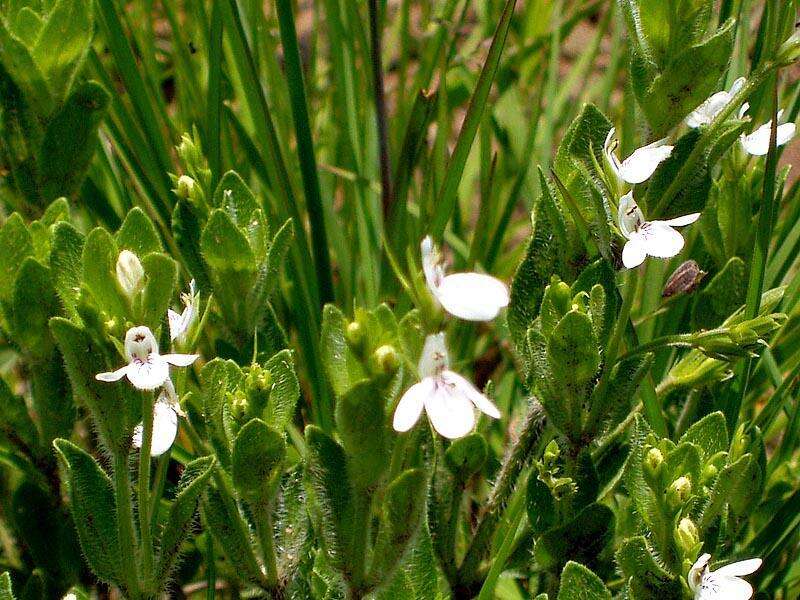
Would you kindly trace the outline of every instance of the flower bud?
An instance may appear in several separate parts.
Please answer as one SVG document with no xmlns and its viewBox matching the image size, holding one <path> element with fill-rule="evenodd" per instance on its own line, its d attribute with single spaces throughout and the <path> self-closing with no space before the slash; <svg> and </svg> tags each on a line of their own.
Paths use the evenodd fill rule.
<svg viewBox="0 0 800 600">
<path fill-rule="evenodd" d="M 672 483 L 668 488 L 666 498 L 668 507 L 673 511 L 677 511 L 686 504 L 686 502 L 690 499 L 692 492 L 692 486 L 690 481 L 686 476 L 681 476 Z"/>
<path fill-rule="evenodd" d="M 776 62 L 782 66 L 789 66 L 799 59 L 800 59 L 800 32 L 795 32 L 791 37 L 782 44 L 778 50 L 777 55 Z"/>
<path fill-rule="evenodd" d="M 136 254 L 128 250 L 122 250 L 119 255 L 116 265 L 116 273 L 117 279 L 124 293 L 130 298 L 140 292 L 143 286 L 144 270 L 140 261 Z"/>
<path fill-rule="evenodd" d="M 702 477 L 703 483 L 709 482 L 717 476 L 718 472 L 718 468 L 713 464 L 708 464 L 703 468 L 702 473 Z"/>
<path fill-rule="evenodd" d="M 347 342 L 354 350 L 359 351 L 361 350 L 364 340 L 364 327 L 357 321 L 353 321 L 348 324 L 346 328 L 345 334 Z"/>
<path fill-rule="evenodd" d="M 560 448 L 555 440 L 551 440 L 547 446 L 544 451 L 543 458 L 544 463 L 548 465 L 553 464 L 557 461 L 560 455 Z"/>
<path fill-rule="evenodd" d="M 678 546 L 683 550 L 683 554 L 686 555 L 690 554 L 694 548 L 699 542 L 699 537 L 697 528 L 691 519 L 687 518 L 682 518 L 679 523 L 675 531 L 675 540 Z"/>
<path fill-rule="evenodd" d="M 371 359 L 371 365 L 376 372 L 381 374 L 392 375 L 398 370 L 400 363 L 396 349 L 390 345 L 382 345 L 373 352 Z"/>
<path fill-rule="evenodd" d="M 643 462 L 643 472 L 645 479 L 652 489 L 657 490 L 660 486 L 661 477 L 663 472 L 664 457 L 662 453 L 658 448 L 652 447 L 645 454 Z"/>
<path fill-rule="evenodd" d="M 683 263 L 672 273 L 664 287 L 662 293 L 662 297 L 667 298 L 679 294 L 689 294 L 695 291 L 706 274 L 706 271 L 701 270 L 697 262 L 693 260 L 688 260 Z"/>
<path fill-rule="evenodd" d="M 193 178 L 186 175 L 181 175 L 178 179 L 176 184 L 175 193 L 178 197 L 185 199 L 189 199 L 196 184 L 195 180 Z"/>
</svg>

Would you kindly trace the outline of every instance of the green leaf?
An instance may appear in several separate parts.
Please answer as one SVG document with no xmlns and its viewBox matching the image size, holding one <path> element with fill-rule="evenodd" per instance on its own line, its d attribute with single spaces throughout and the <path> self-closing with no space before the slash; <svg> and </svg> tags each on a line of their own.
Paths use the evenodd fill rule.
<svg viewBox="0 0 800 600">
<path fill-rule="evenodd" d="M 717 328 L 733 313 L 745 304 L 748 278 L 747 268 L 743 260 L 738 257 L 731 257 L 725 265 L 708 283 L 697 295 L 692 308 L 692 327 L 696 330 Z"/>
<path fill-rule="evenodd" d="M 682 586 L 679 580 L 675 578 L 662 568 L 651 552 L 644 537 L 638 536 L 623 541 L 616 555 L 617 562 L 623 574 L 629 583 L 633 598 L 637 600 L 681 600 L 683 596 Z"/>
<path fill-rule="evenodd" d="M 227 171 L 220 181 L 214 193 L 214 207 L 223 208 L 239 228 L 246 228 L 250 226 L 254 212 L 259 209 L 259 204 L 249 187 L 235 171 Z"/>
<path fill-rule="evenodd" d="M 146 325 L 155 331 L 164 320 L 177 282 L 178 268 L 177 263 L 167 255 L 153 253 L 145 256 L 142 262 L 147 279 L 142 296 L 142 323 Z"/>
<path fill-rule="evenodd" d="M 110 99 L 109 93 L 98 82 L 88 81 L 81 84 L 70 94 L 65 103 L 53 116 L 46 128 L 43 141 L 38 153 L 37 162 L 39 167 L 40 191 L 43 203 L 61 196 L 74 196 L 83 180 L 98 142 L 97 131 L 105 115 Z"/>
<path fill-rule="evenodd" d="M 726 422 L 724 415 L 721 411 L 716 411 L 704 417 L 692 425 L 684 434 L 680 439 L 681 444 L 686 442 L 694 444 L 702 450 L 706 461 L 716 454 L 728 450 L 729 443 L 729 439 Z"/>
<path fill-rule="evenodd" d="M 488 446 L 483 436 L 478 433 L 474 433 L 452 442 L 445 452 L 445 463 L 448 469 L 459 482 L 464 483 L 483 468 L 488 456 Z"/>
<path fill-rule="evenodd" d="M 31 53 L 50 84 L 57 98 L 61 98 L 64 92 L 68 88 L 80 67 L 93 36 L 94 30 L 93 3 L 80 0 L 57 0 L 48 14 Z"/>
<path fill-rule="evenodd" d="M 170 575 L 180 553 L 182 544 L 190 532 L 200 500 L 202 494 L 209 482 L 210 476 L 215 466 L 215 459 L 209 456 L 196 459 L 186 465 L 179 481 L 177 495 L 170 508 L 161 537 L 158 564 L 156 571 L 156 581 L 163 584 Z"/>
<path fill-rule="evenodd" d="M 536 473 L 532 473 L 528 479 L 526 501 L 526 505 L 529 522 L 535 534 L 541 534 L 553 527 L 557 520 L 557 513 L 554 499 L 549 487 L 536 476 Z"/>
<path fill-rule="evenodd" d="M 292 351 L 284 350 L 272 356 L 265 364 L 264 368 L 269 371 L 272 383 L 266 408 L 263 413 L 263 417 L 267 424 L 279 431 L 283 431 L 292 420 L 300 393 L 300 387 L 295 370 Z"/>
<path fill-rule="evenodd" d="M 320 350 L 326 373 L 336 396 L 342 396 L 357 382 L 367 378 L 366 370 L 347 340 L 346 333 L 347 322 L 344 315 L 339 308 L 333 305 L 326 305 L 323 310 Z"/>
<path fill-rule="evenodd" d="M 591 405 L 591 415 L 587 423 L 587 431 L 597 432 L 613 428 L 628 416 L 632 407 L 632 401 L 641 382 L 649 371 L 653 361 L 653 355 L 649 353 L 644 355 L 632 356 L 624 359 L 615 364 L 609 377 L 609 383 L 605 390 L 605 394 L 599 398 L 593 393 Z M 600 390 L 596 386 L 595 391 Z"/>
<path fill-rule="evenodd" d="M 677 192 L 666 206 L 661 205 L 662 197 L 685 163 L 697 144 L 701 143 L 702 129 L 690 129 L 690 130 L 677 141 L 671 155 L 660 164 L 649 181 L 647 191 L 642 202 L 642 208 L 649 219 L 672 218 L 696 212 L 702 212 L 707 203 L 712 183 L 710 172 L 710 165 L 707 152 L 696 167 L 682 189 Z"/>
<path fill-rule="evenodd" d="M 163 251 L 159 235 L 152 221 L 141 208 L 135 207 L 129 211 L 116 236 L 116 245 L 119 250 L 127 249 L 141 258 L 151 253 Z"/>
<path fill-rule="evenodd" d="M 0 429 L 4 438 L 16 447 L 26 453 L 30 451 L 36 451 L 39 444 L 37 429 L 28 411 L 24 398 L 13 393 L 4 379 L 0 379 Z"/>
<path fill-rule="evenodd" d="M 544 290 L 552 275 L 566 276 L 562 261 L 563 253 L 559 243 L 557 231 L 565 231 L 564 221 L 546 182 L 540 170 L 540 179 L 543 183 L 542 192 L 534 208 L 533 214 L 532 233 L 525 256 L 518 268 L 512 282 L 508 315 L 508 326 L 518 351 L 524 346 L 528 329 L 539 313 Z"/>
<path fill-rule="evenodd" d="M 320 541 L 334 567 L 343 571 L 348 565 L 349 553 L 353 543 L 354 528 L 359 525 L 355 524 L 354 502 L 344 450 L 331 438 L 320 429 L 314 426 L 307 426 L 305 432 L 307 451 L 306 484 L 309 501 L 309 510 L 320 537 Z"/>
<path fill-rule="evenodd" d="M 0 299 L 7 302 L 11 300 L 18 271 L 25 258 L 34 254 L 32 238 L 19 213 L 13 213 L 6 221 L 0 230 Z"/>
<path fill-rule="evenodd" d="M 13 22 L 13 33 L 29 48 L 35 44 L 44 23 L 42 17 L 29 6 L 24 6 L 17 12 Z M 13 14 L 10 10 L 8 14 Z"/>
<path fill-rule="evenodd" d="M 577 514 L 574 518 L 563 525 L 550 530 L 543 534 L 535 545 L 534 556 L 539 566 L 545 569 L 552 569 L 564 564 L 570 559 L 575 559 L 587 564 L 594 564 L 602 551 L 611 540 L 613 535 L 614 514 L 608 507 L 598 504 L 592 504 Z"/>
<path fill-rule="evenodd" d="M 52 354 L 54 346 L 47 325 L 50 318 L 60 313 L 61 304 L 53 288 L 51 271 L 33 258 L 28 256 L 22 263 L 17 275 L 13 290 L 11 326 L 16 340 L 28 352 L 34 357 L 41 359 Z"/>
<path fill-rule="evenodd" d="M 105 582 L 120 583 L 121 552 L 117 535 L 116 514 L 113 486 L 109 478 L 94 459 L 83 450 L 66 440 L 58 439 L 53 443 L 66 468 L 70 507 L 77 530 L 81 548 L 95 575 Z"/>
<path fill-rule="evenodd" d="M 41 118 L 50 114 L 53 104 L 53 99 L 44 75 L 23 43 L 8 30 L 5 19 L 0 19 L 0 60 L 14 82 L 23 92 L 26 99 L 32 106 Z"/>
<path fill-rule="evenodd" d="M 582 565 L 572 561 L 568 561 L 562 572 L 558 596 L 558 600 L 611 600 L 612 596 L 601 579 L 590 570 Z"/>
<path fill-rule="evenodd" d="M 179 200 L 175 205 L 172 215 L 172 229 L 176 244 L 192 277 L 196 280 L 199 289 L 206 292 L 212 290 L 206 265 L 200 250 L 201 228 L 201 221 L 194 206 L 186 200 Z"/>
<path fill-rule="evenodd" d="M 337 399 L 335 411 L 337 430 L 341 438 L 348 460 L 348 471 L 354 485 L 363 489 L 367 489 L 378 481 L 388 466 L 389 455 L 388 450 L 389 445 L 386 434 L 383 393 L 382 389 L 371 381 L 363 381 L 356 384 Z"/>
<path fill-rule="evenodd" d="M 138 397 L 127 382 L 109 383 L 100 382 L 95 379 L 95 374 L 117 368 L 122 365 L 107 363 L 109 356 L 120 363 L 122 358 L 99 345 L 85 330 L 62 318 L 57 317 L 50 320 L 50 329 L 62 353 L 66 370 L 72 383 L 76 400 L 82 401 L 90 410 L 102 444 L 107 448 L 125 451 L 129 433 L 128 416 Z"/>
<path fill-rule="evenodd" d="M 244 522 L 231 497 L 230 502 L 225 502 L 220 491 L 213 489 L 208 489 L 202 504 L 204 518 L 209 530 L 220 545 L 227 559 L 235 570 L 237 578 L 260 585 L 265 582 L 265 578 L 255 557 L 253 546 Z"/>
<path fill-rule="evenodd" d="M 257 503 L 264 503 L 268 501 L 275 484 L 275 479 L 279 474 L 286 455 L 286 443 L 282 434 L 259 419 L 252 419 L 243 426 L 234 440 L 232 458 L 232 471 L 234 486 L 250 500 Z"/>
<path fill-rule="evenodd" d="M 293 239 L 293 228 L 291 220 L 287 220 L 278 231 L 272 241 L 268 252 L 260 267 L 254 284 L 248 295 L 247 304 L 249 311 L 248 320 L 253 328 L 260 326 L 263 320 L 269 298 L 278 283 L 281 266 Z"/>
<path fill-rule="evenodd" d="M 80 292 L 82 269 L 81 257 L 84 244 L 84 237 L 69 223 L 61 221 L 55 224 L 52 230 L 52 239 L 49 263 L 53 278 L 53 285 L 69 317 L 73 319 L 77 318 L 77 305 Z"/>
<path fill-rule="evenodd" d="M 103 228 L 97 227 L 89 233 L 84 244 L 82 255 L 83 271 L 83 282 L 91 293 L 100 309 L 106 311 L 111 316 L 125 319 L 128 312 L 127 303 L 116 279 L 116 264 L 119 253 L 117 246 L 110 234 Z"/>
<path fill-rule="evenodd" d="M 672 128 L 680 123 L 687 115 L 718 89 L 721 77 L 729 63 L 733 47 L 734 35 L 734 22 L 731 18 L 714 36 L 701 43 L 687 48 L 675 56 L 666 67 L 652 82 L 644 94 L 635 86 L 637 97 L 656 137 L 663 136 Z"/>
<path fill-rule="evenodd" d="M 201 237 L 201 248 L 203 255 L 210 266 L 214 269 L 221 271 L 243 271 L 250 272 L 255 271 L 255 257 L 246 237 L 236 226 L 230 216 L 221 209 L 216 209 L 211 214 Z"/>
<path fill-rule="evenodd" d="M 378 585 L 389 580 L 416 536 L 425 513 L 426 478 L 423 469 L 411 469 L 400 474 L 386 489 L 381 514 L 381 526 L 373 553 L 374 559 L 370 569 L 370 577 Z"/>
</svg>

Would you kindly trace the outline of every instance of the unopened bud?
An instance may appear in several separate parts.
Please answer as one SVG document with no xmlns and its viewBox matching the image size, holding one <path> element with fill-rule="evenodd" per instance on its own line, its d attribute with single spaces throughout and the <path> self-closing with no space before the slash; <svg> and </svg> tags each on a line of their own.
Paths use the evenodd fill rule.
<svg viewBox="0 0 800 600">
<path fill-rule="evenodd" d="M 353 321 L 348 324 L 346 328 L 345 334 L 347 342 L 354 350 L 360 350 L 364 341 L 364 327 L 357 321 Z"/>
<path fill-rule="evenodd" d="M 800 58 L 800 32 L 795 32 L 791 37 L 782 44 L 778 50 L 776 62 L 782 66 L 789 66 Z"/>
<path fill-rule="evenodd" d="M 400 365 L 399 357 L 395 348 L 390 345 L 382 345 L 375 350 L 372 355 L 372 362 L 374 366 L 379 373 L 390 375 L 395 373 L 398 369 Z"/>
<path fill-rule="evenodd" d="M 177 180 L 175 192 L 177 196 L 181 198 L 186 199 L 190 198 L 192 192 L 196 184 L 195 180 L 193 178 L 186 175 L 181 175 Z"/>
<path fill-rule="evenodd" d="M 706 274 L 699 266 L 697 262 L 693 260 L 688 260 L 681 264 L 672 274 L 665 285 L 662 293 L 662 297 L 667 298 L 677 294 L 689 294 L 695 291 Z"/>
<path fill-rule="evenodd" d="M 702 474 L 702 478 L 704 483 L 710 482 L 712 480 L 717 476 L 718 472 L 718 468 L 713 464 L 707 464 L 703 469 Z"/>
<path fill-rule="evenodd" d="M 122 250 L 119 255 L 116 265 L 116 273 L 117 279 L 122 289 L 128 297 L 132 297 L 142 289 L 144 276 L 144 270 L 140 261 L 136 254 L 128 250 Z"/>
<path fill-rule="evenodd" d="M 689 479 L 685 476 L 681 476 L 670 485 L 667 491 L 667 497 L 666 495 L 667 504 L 671 510 L 676 511 L 686 504 L 691 497 L 692 491 L 692 485 Z"/>
<path fill-rule="evenodd" d="M 690 554 L 692 550 L 699 542 L 699 537 L 697 528 L 691 519 L 687 518 L 680 519 L 680 521 L 675 531 L 675 540 L 679 547 L 683 550 L 684 554 Z"/>
<path fill-rule="evenodd" d="M 652 447 L 646 453 L 643 462 L 643 472 L 645 479 L 654 490 L 659 488 L 663 470 L 664 457 L 661 451 L 657 448 Z"/>
</svg>

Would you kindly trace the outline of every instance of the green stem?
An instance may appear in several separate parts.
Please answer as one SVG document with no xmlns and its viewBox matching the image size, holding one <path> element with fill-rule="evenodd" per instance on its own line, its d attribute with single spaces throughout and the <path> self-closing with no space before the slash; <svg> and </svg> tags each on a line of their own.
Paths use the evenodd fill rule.
<svg viewBox="0 0 800 600">
<path fill-rule="evenodd" d="M 262 558 L 265 566 L 267 582 L 269 587 L 273 588 L 277 586 L 278 578 L 277 563 L 274 542 L 274 531 L 271 508 L 268 504 L 253 506 L 255 516 L 257 533 L 262 553 Z"/>
<path fill-rule="evenodd" d="M 747 292 L 744 319 L 753 319 L 758 315 L 762 295 L 769 248 L 775 221 L 776 203 L 775 183 L 778 157 L 777 146 L 778 78 L 776 76 L 772 91 L 772 122 L 769 149 L 764 174 L 762 205 L 759 211 L 755 242 L 750 265 L 750 275 Z M 740 368 L 739 377 L 739 392 L 731 395 L 725 412 L 730 431 L 735 431 L 753 369 L 753 360 L 748 358 Z"/>
<path fill-rule="evenodd" d="M 146 587 L 150 586 L 153 572 L 154 552 L 150 522 L 150 477 L 151 457 L 150 453 L 152 442 L 154 401 L 153 394 L 146 391 L 142 396 L 142 424 L 143 428 L 142 443 L 139 453 L 138 500 L 138 513 L 141 545 L 140 549 L 141 563 L 141 582 Z"/>
<path fill-rule="evenodd" d="M 389 152 L 387 114 L 382 67 L 382 29 L 379 17 L 379 0 L 368 0 L 371 50 L 371 61 L 375 101 L 379 148 L 379 157 L 382 204 L 384 220 L 392 214 L 393 192 L 391 178 L 391 168 Z"/>
<path fill-rule="evenodd" d="M 525 514 L 526 485 L 519 485 L 507 511 L 507 519 L 508 525 L 505 536 L 501 545 L 497 552 L 478 596 L 478 600 L 489 600 L 494 598 L 494 589 L 498 579 L 503 570 L 508 559 L 516 545 L 518 530 Z"/>
<path fill-rule="evenodd" d="M 118 451 L 114 456 L 114 483 L 117 525 L 122 559 L 123 579 L 128 589 L 128 593 L 133 597 L 138 596 L 139 584 L 138 571 L 135 552 L 137 545 L 131 501 L 131 484 L 128 457 L 126 452 Z"/>
</svg>

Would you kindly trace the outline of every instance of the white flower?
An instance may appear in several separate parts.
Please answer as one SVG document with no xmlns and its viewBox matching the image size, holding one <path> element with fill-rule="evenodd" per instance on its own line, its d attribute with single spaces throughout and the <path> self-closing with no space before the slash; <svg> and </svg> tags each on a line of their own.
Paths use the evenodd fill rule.
<svg viewBox="0 0 800 600">
<path fill-rule="evenodd" d="M 618 217 L 620 229 L 627 241 L 623 249 L 622 258 L 625 268 L 634 268 L 640 265 L 648 255 L 659 258 L 670 258 L 676 256 L 682 249 L 685 243 L 683 236 L 673 227 L 689 225 L 699 219 L 700 213 L 694 213 L 665 221 L 646 221 L 642 212 L 634 200 L 632 191 L 620 198 Z"/>
<path fill-rule="evenodd" d="M 615 127 L 609 130 L 604 146 L 604 153 L 610 165 L 618 178 L 630 184 L 636 184 L 644 182 L 652 176 L 659 164 L 670 156 L 674 147 L 666 144 L 666 138 L 661 139 L 646 146 L 637 149 L 627 158 L 620 162 L 616 154 L 616 149 L 619 141 L 615 138 Z"/>
<path fill-rule="evenodd" d="M 168 397 L 166 392 L 162 392 L 154 405 L 152 435 L 151 439 L 150 454 L 154 457 L 162 455 L 170 449 L 177 435 L 179 412 Z M 132 440 L 134 447 L 141 449 L 143 437 L 143 426 L 141 422 L 135 427 Z"/>
<path fill-rule="evenodd" d="M 496 406 L 463 377 L 448 369 L 448 356 L 443 332 L 426 338 L 418 368 L 421 381 L 411 386 L 401 398 L 394 413 L 393 426 L 396 431 L 403 432 L 410 430 L 417 422 L 424 408 L 433 426 L 440 435 L 451 439 L 459 438 L 468 434 L 475 426 L 475 408 L 494 418 L 500 418 L 500 414 Z"/>
<path fill-rule="evenodd" d="M 724 566 L 713 572 L 709 570 L 708 565 L 711 555 L 703 554 L 694 564 L 689 573 L 687 579 L 688 584 L 694 595 L 694 600 L 749 600 L 753 594 L 753 589 L 751 585 L 739 577 L 753 573 L 763 564 L 759 558 L 741 561 Z"/>
<path fill-rule="evenodd" d="M 707 99 L 685 119 L 685 123 L 691 128 L 697 128 L 701 126 L 710 124 L 719 113 L 730 103 L 733 98 L 742 88 L 746 81 L 745 77 L 741 77 L 734 81 L 729 91 L 720 91 L 714 94 Z"/>
<path fill-rule="evenodd" d="M 428 287 L 433 295 L 446 311 L 457 317 L 471 321 L 490 321 L 497 317 L 501 309 L 509 304 L 509 292 L 505 284 L 499 280 L 488 275 L 476 273 L 460 273 L 445 275 L 441 262 L 441 256 L 428 235 L 421 243 L 422 264 Z"/>
<path fill-rule="evenodd" d="M 140 291 L 142 287 L 144 275 L 144 269 L 137 255 L 129 250 L 122 250 L 119 255 L 116 265 L 116 275 L 120 286 L 127 296 L 131 297 Z"/>
<path fill-rule="evenodd" d="M 762 125 L 748 135 L 742 134 L 740 141 L 742 146 L 747 153 L 756 156 L 763 156 L 768 153 L 771 134 L 772 120 Z M 793 138 L 796 132 L 796 127 L 795 123 L 784 123 L 777 126 L 777 131 L 776 146 L 781 146 L 785 144 Z M 749 104 L 745 103 L 740 110 L 739 117 L 743 119 L 749 108 Z M 784 112 L 780 110 L 777 115 L 779 123 Z"/>
<path fill-rule="evenodd" d="M 171 309 L 168 309 L 168 318 L 170 333 L 170 340 L 174 341 L 180 338 L 180 341 L 185 341 L 186 333 L 197 314 L 197 308 L 199 299 L 199 295 L 197 294 L 195 281 L 193 278 L 190 283 L 190 290 L 188 294 L 181 294 L 181 299 L 184 305 L 183 311 L 179 314 Z"/>
<path fill-rule="evenodd" d="M 97 380 L 107 382 L 119 381 L 125 375 L 136 388 L 144 390 L 153 390 L 165 384 L 169 377 L 169 364 L 183 367 L 191 365 L 199 356 L 195 354 L 170 354 L 160 355 L 157 342 L 151 330 L 145 326 L 139 326 L 129 329 L 126 335 L 124 347 L 128 364 L 112 372 L 101 373 L 96 375 Z"/>
</svg>

